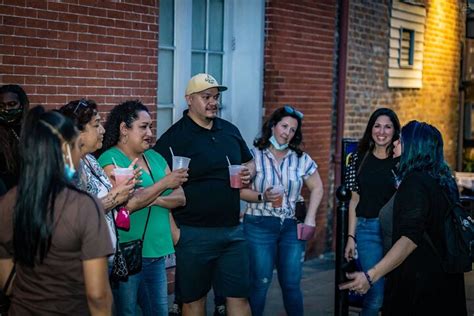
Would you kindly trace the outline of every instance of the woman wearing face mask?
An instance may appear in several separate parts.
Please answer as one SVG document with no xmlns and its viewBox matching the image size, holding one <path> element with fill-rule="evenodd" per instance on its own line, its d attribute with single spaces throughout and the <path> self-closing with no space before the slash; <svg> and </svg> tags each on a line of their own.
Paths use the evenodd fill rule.
<svg viewBox="0 0 474 316">
<path fill-rule="evenodd" d="M 57 112 L 46 112 L 39 106 L 30 110 L 25 119 L 23 134 L 20 146 L 21 168 L 18 186 L 7 193 L 0 202 L 0 287 L 5 284 L 15 261 L 16 275 L 12 288 L 12 303 L 8 315 L 50 315 L 54 314 L 77 315 L 111 315 L 112 297 L 107 274 L 107 256 L 112 253 L 112 246 L 101 206 L 89 195 L 77 189 L 69 182 L 79 164 L 80 154 L 80 143 L 77 131 L 71 121 Z"/>
<path fill-rule="evenodd" d="M 95 158 L 91 153 L 95 152 L 102 148 L 103 135 L 105 131 L 101 123 L 101 119 L 97 109 L 97 104 L 92 100 L 81 99 L 70 102 L 59 109 L 60 113 L 72 119 L 79 131 L 79 135 L 81 139 L 81 166 L 78 170 L 79 174 L 75 179 L 79 188 L 99 198 L 104 209 L 114 248 L 115 248 L 116 240 L 115 230 L 113 221 L 118 211 L 116 208 L 126 202 L 133 193 L 136 182 L 133 177 L 127 181 L 113 187 L 109 179 Z M 110 256 L 109 263 L 110 268 L 113 261 L 113 256 Z"/>
<path fill-rule="evenodd" d="M 356 244 L 359 259 L 363 269 L 368 269 L 383 257 L 383 241 L 379 218 L 379 211 L 390 199 L 396 191 L 396 180 L 393 173 L 400 158 L 393 158 L 393 141 L 399 138 L 400 126 L 397 116 L 390 108 L 380 108 L 373 112 L 369 119 L 365 132 L 358 146 L 357 153 L 352 156 L 346 171 L 345 185 L 352 193 L 349 208 L 348 238 L 345 250 L 345 258 L 349 261 L 356 257 Z M 378 315 L 379 311 L 383 304 L 384 280 L 380 279 L 373 286 L 363 299 L 361 315 Z"/>
<path fill-rule="evenodd" d="M 130 215 L 130 231 L 119 230 L 119 238 L 121 243 L 142 238 L 145 232 L 142 255 L 143 260 L 142 269 L 139 273 L 129 276 L 127 281 L 119 282 L 117 292 L 114 291 L 117 315 L 136 315 L 136 305 L 140 305 L 144 315 L 167 315 L 168 311 L 167 281 L 165 267 L 165 256 L 174 253 L 171 226 L 174 222 L 168 209 L 184 205 L 185 199 L 181 184 L 187 180 L 187 169 L 181 169 L 171 172 L 162 156 L 150 148 L 152 141 L 152 134 L 151 130 L 152 122 L 148 109 L 139 101 L 127 101 L 116 106 L 110 113 L 105 126 L 106 132 L 104 136 L 103 152 L 99 158 L 99 163 L 104 169 L 109 178 L 113 179 L 113 171 L 116 163 L 119 167 L 128 167 L 136 158 L 138 166 L 142 168 L 141 181 L 142 189 L 138 189 L 128 201 L 126 207 L 134 212 Z"/>
<path fill-rule="evenodd" d="M 19 166 L 18 147 L 22 120 L 29 107 L 29 100 L 24 90 L 19 85 L 4 85 L 0 87 L 0 182 L 2 182 L 7 190 L 17 184 L 19 172 Z"/>
<path fill-rule="evenodd" d="M 264 310 L 266 295 L 272 279 L 274 265 L 277 269 L 279 281 L 282 291 L 285 309 L 289 316 L 303 315 L 303 298 L 300 286 L 302 270 L 302 259 L 305 249 L 305 239 L 311 238 L 314 234 L 316 212 L 322 198 L 323 192 L 322 182 L 315 163 L 308 154 L 304 153 L 300 148 L 302 137 L 301 129 L 303 114 L 287 105 L 274 111 L 268 120 L 263 124 L 261 137 L 255 140 L 252 152 L 254 158 L 256 174 L 249 189 L 241 189 L 241 198 L 249 203 L 244 218 L 244 231 L 249 244 L 251 285 L 250 303 L 253 316 L 262 315 Z M 310 191 L 310 197 L 307 214 L 304 220 L 305 227 L 309 233 L 302 237 L 298 238 L 297 224 L 295 217 L 295 207 L 304 183 Z M 277 186 L 283 187 L 282 195 L 274 191 Z"/>
</svg>

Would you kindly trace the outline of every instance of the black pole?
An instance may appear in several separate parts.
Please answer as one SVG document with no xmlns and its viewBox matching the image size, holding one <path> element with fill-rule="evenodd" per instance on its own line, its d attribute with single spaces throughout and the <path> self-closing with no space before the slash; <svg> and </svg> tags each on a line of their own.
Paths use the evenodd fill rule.
<svg viewBox="0 0 474 316">
<path fill-rule="evenodd" d="M 342 185 L 337 189 L 336 194 L 338 200 L 337 215 L 336 242 L 336 251 L 335 274 L 335 306 L 334 311 L 336 316 L 348 316 L 348 300 L 347 291 L 339 291 L 338 285 L 344 281 L 343 274 L 344 274 L 341 268 L 345 260 L 344 255 L 345 243 L 347 239 L 348 221 L 348 203 L 351 198 L 351 192 Z"/>
</svg>

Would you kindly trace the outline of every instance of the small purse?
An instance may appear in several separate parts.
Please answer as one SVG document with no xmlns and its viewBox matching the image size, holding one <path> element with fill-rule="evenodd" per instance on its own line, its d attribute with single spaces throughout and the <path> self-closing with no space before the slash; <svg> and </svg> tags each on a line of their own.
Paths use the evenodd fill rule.
<svg viewBox="0 0 474 316">
<path fill-rule="evenodd" d="M 304 222 L 306 216 L 307 210 L 306 204 L 304 200 L 302 200 L 295 203 L 295 216 L 298 222 Z"/>
<path fill-rule="evenodd" d="M 128 271 L 128 275 L 133 275 L 139 273 L 142 269 L 142 255 L 143 243 L 145 236 L 150 216 L 151 211 L 151 207 L 148 207 L 148 213 L 143 233 L 141 239 L 134 240 L 122 243 L 117 241 L 117 248 L 119 248 L 125 260 L 127 269 Z M 148 162 L 145 156 L 142 156 L 148 168 L 151 178 L 155 184 L 155 181 L 153 176 Z M 117 237 L 118 240 L 118 234 L 116 229 Z M 117 227 L 117 225 L 114 226 Z"/>
<path fill-rule="evenodd" d="M 10 305 L 11 302 L 9 297 L 7 294 L 8 289 L 9 289 L 15 274 L 15 266 L 13 266 L 12 270 L 2 291 L 0 291 L 0 315 L 3 315 L 7 313 L 9 309 Z"/>
<path fill-rule="evenodd" d="M 117 213 L 117 215 L 115 219 L 116 226 L 121 229 L 128 231 L 130 228 L 130 222 L 129 211 L 124 207 L 120 207 Z"/>
<path fill-rule="evenodd" d="M 129 274 L 126 261 L 124 257 L 122 252 L 121 252 L 119 244 L 117 243 L 116 251 L 114 255 L 113 263 L 110 278 L 115 281 L 126 281 L 128 277 Z"/>
</svg>

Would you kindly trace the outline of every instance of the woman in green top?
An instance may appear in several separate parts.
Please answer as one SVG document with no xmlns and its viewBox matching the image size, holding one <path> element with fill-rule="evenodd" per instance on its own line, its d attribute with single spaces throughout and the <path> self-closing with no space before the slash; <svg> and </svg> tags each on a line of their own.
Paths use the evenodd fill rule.
<svg viewBox="0 0 474 316">
<path fill-rule="evenodd" d="M 174 252 L 171 228 L 176 226 L 168 209 L 184 205 L 185 199 L 181 184 L 187 180 L 187 169 L 181 169 L 171 172 L 162 156 L 150 148 L 152 141 L 152 135 L 151 128 L 152 122 L 148 109 L 139 101 L 127 101 L 116 106 L 110 113 L 105 125 L 106 133 L 104 134 L 103 151 L 98 161 L 113 183 L 115 163 L 119 167 L 128 167 L 134 159 L 138 159 L 137 165 L 142 168 L 141 183 L 142 188 L 135 191 L 134 195 L 128 200 L 126 207 L 130 212 L 130 231 L 119 230 L 119 242 L 125 242 L 141 238 L 145 231 L 142 255 L 143 259 L 142 272 L 129 276 L 127 282 L 119 282 L 114 294 L 116 311 L 118 315 L 135 315 L 137 303 L 141 307 L 143 315 L 167 315 L 167 283 L 165 267 L 165 256 Z M 147 224 L 148 213 L 149 219 Z"/>
</svg>

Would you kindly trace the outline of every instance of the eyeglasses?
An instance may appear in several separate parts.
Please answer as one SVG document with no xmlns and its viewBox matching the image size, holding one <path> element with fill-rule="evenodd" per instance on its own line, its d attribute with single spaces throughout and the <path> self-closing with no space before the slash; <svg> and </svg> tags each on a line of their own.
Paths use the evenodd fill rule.
<svg viewBox="0 0 474 316">
<path fill-rule="evenodd" d="M 304 116 L 303 113 L 295 109 L 291 106 L 289 105 L 285 105 L 284 108 L 287 113 L 291 114 L 295 114 L 298 118 L 303 119 Z"/>
<path fill-rule="evenodd" d="M 75 114 L 79 107 L 88 107 L 88 104 L 86 100 L 85 99 L 81 99 L 77 105 L 76 106 L 73 112 Z"/>
<path fill-rule="evenodd" d="M 19 102 L 17 101 L 11 101 L 9 102 L 0 102 L 0 110 L 6 110 L 10 109 L 15 108 L 18 106 Z"/>
</svg>

